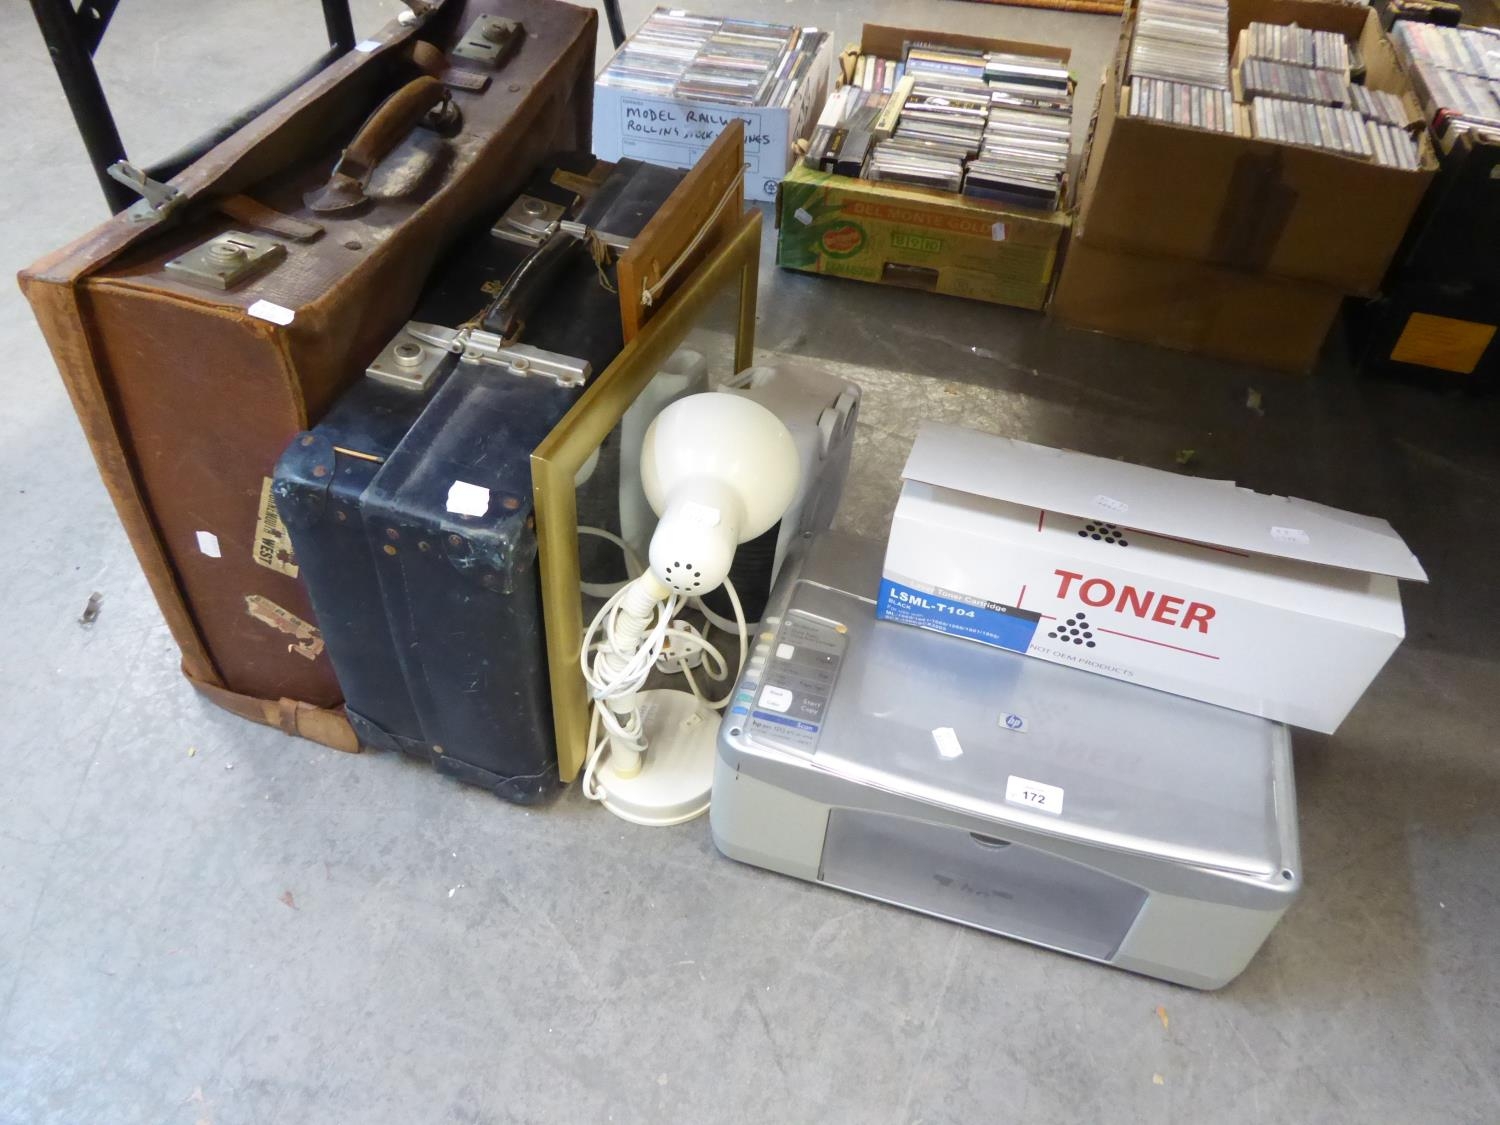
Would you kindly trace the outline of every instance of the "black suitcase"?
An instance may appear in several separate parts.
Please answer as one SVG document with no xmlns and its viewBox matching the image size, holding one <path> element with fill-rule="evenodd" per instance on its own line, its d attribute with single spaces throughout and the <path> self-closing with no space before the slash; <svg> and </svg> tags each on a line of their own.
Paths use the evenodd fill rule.
<svg viewBox="0 0 1500 1125">
<path fill-rule="evenodd" d="M 633 161 L 599 166 L 592 156 L 570 156 L 543 170 L 494 227 L 478 233 L 431 281 L 412 321 L 315 428 L 295 438 L 276 465 L 275 495 L 345 698 L 347 715 L 362 744 L 428 759 L 437 769 L 517 803 L 538 802 L 556 789 L 558 777 L 532 509 L 530 454 L 623 347 L 620 307 L 605 242 L 635 237 L 685 174 Z M 471 329 L 464 358 L 449 349 L 462 328 Z M 580 238 L 558 229 L 559 219 L 593 231 Z"/>
</svg>

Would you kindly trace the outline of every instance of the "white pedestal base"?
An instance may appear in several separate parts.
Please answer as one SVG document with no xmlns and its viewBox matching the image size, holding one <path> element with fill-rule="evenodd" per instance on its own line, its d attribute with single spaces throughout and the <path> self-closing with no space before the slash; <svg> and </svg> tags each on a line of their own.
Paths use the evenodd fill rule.
<svg viewBox="0 0 1500 1125">
<path fill-rule="evenodd" d="M 669 826 L 683 823 L 703 814 L 709 808 L 720 715 L 700 702 L 688 691 L 652 690 L 638 694 L 647 745 L 645 759 L 639 774 L 625 779 L 616 774 L 608 753 L 595 774 L 595 785 L 604 793 L 603 806 L 621 819 L 644 826 Z"/>
</svg>

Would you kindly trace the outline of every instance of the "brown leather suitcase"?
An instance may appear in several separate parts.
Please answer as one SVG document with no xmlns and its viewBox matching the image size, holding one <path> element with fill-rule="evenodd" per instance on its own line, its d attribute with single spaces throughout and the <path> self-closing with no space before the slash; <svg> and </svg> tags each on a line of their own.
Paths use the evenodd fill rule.
<svg viewBox="0 0 1500 1125">
<path fill-rule="evenodd" d="M 344 749 L 358 749 L 338 706 L 339 690 L 269 492 L 273 465 L 291 437 L 314 422 L 405 322 L 437 255 L 516 192 L 548 153 L 590 146 L 596 14 L 556 0 L 421 0 L 392 22 L 138 204 L 24 271 L 20 279 L 54 355 L 110 493 L 182 655 L 185 675 L 215 702 L 247 717 Z"/>
</svg>

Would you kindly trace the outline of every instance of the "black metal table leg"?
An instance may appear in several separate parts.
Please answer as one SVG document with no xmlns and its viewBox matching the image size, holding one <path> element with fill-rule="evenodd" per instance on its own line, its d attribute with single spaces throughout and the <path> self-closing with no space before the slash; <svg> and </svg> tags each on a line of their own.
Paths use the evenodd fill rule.
<svg viewBox="0 0 1500 1125">
<path fill-rule="evenodd" d="M 355 43 L 355 36 L 349 0 L 321 0 L 330 46 L 340 54 L 353 50 Z"/>
<path fill-rule="evenodd" d="M 120 0 L 86 0 L 75 10 L 72 0 L 31 0 L 31 5 L 102 190 L 112 212 L 122 211 L 137 198 L 129 188 L 109 177 L 105 169 L 127 157 L 92 59 Z M 165 180 L 266 109 L 356 45 L 349 0 L 320 0 L 331 47 L 317 62 L 288 85 L 242 112 L 151 170 L 152 178 Z"/>
<path fill-rule="evenodd" d="M 618 0 L 601 0 L 610 34 L 614 47 L 618 49 L 625 42 L 626 34 Z"/>
<path fill-rule="evenodd" d="M 136 197 L 131 191 L 107 176 L 105 168 L 126 156 L 123 145 L 92 61 L 90 45 L 82 35 L 78 17 L 68 0 L 31 0 L 31 5 L 97 177 L 111 211 L 119 211 L 132 203 Z"/>
</svg>

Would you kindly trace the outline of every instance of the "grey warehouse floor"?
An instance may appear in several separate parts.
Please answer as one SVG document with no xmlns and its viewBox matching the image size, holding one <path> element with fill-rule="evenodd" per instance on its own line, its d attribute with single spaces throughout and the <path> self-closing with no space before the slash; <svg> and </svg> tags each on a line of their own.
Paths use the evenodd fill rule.
<svg viewBox="0 0 1500 1125">
<path fill-rule="evenodd" d="M 1496 404 L 1353 380 L 1335 339 L 1316 378 L 1291 378 L 1064 330 L 1031 313 L 777 272 L 768 254 L 761 284 L 761 348 L 843 364 L 867 389 L 844 525 L 881 536 L 916 420 L 928 416 L 1172 469 L 1176 450 L 1195 448 L 1197 472 L 1389 517 L 1430 569 L 1432 585 L 1406 589 L 1409 638 L 1335 738 L 1296 733 L 1305 889 L 1242 978 L 1213 995 L 1161 984 L 736 865 L 715 853 L 705 819 L 670 831 L 630 830 L 572 791 L 547 810 L 525 812 L 389 755 L 342 755 L 239 721 L 200 700 L 179 675 L 174 649 L 109 504 L 40 335 L 15 288 L 0 288 L 6 406 L 0 413 L 0 524 L 9 528 L 0 665 L 0 1123 L 649 1122 L 1493 1122 L 1500 1119 L 1500 588 L 1500 472 Z M 100 59 L 131 152 L 145 163 L 248 100 L 319 46 L 314 3 L 124 3 Z M 26 5 L 0 8 L 7 167 L 0 259 L 10 273 L 102 218 L 102 205 Z M 954 1 L 700 0 L 699 7 L 829 26 L 846 42 L 866 19 L 1072 45 L 1086 115 L 1115 21 Z M 363 0 L 360 26 L 372 27 L 397 4 Z M 92 628 L 76 622 L 93 590 L 104 598 Z"/>
</svg>

